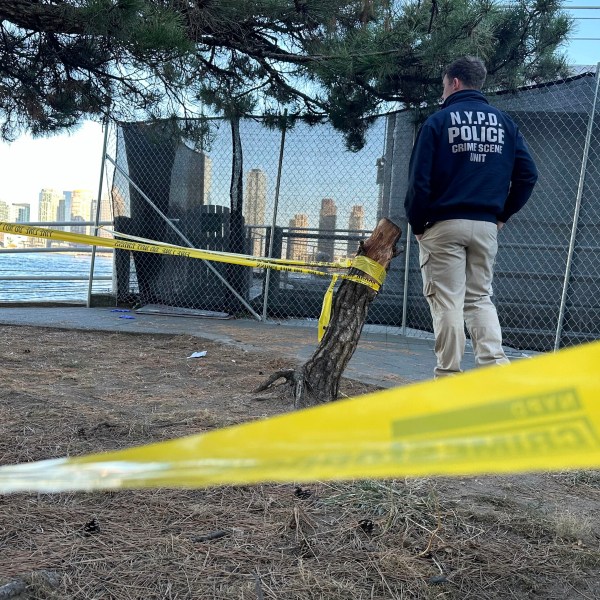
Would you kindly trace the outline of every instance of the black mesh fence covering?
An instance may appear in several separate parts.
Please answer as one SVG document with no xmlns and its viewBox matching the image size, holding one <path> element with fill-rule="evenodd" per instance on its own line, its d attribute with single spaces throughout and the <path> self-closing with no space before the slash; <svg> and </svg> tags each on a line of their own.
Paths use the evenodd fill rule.
<svg viewBox="0 0 600 600">
<path fill-rule="evenodd" d="M 208 204 L 211 182 L 211 158 L 205 153 L 194 150 L 180 140 L 168 122 L 149 125 L 141 123 L 123 124 L 118 129 L 116 153 L 117 161 L 112 190 L 115 230 L 126 234 L 176 245 L 222 251 L 240 250 L 232 241 L 231 214 L 227 207 Z M 237 310 L 240 304 L 235 292 L 242 298 L 248 297 L 249 277 L 245 271 L 234 271 L 224 264 L 212 264 L 180 257 L 118 251 L 115 258 L 117 279 L 117 297 L 122 300 L 133 293 L 131 273 L 135 273 L 136 290 L 141 304 L 158 304 L 215 310 Z M 241 251 L 248 251 L 247 234 L 242 221 L 235 232 L 242 238 Z"/>
</svg>

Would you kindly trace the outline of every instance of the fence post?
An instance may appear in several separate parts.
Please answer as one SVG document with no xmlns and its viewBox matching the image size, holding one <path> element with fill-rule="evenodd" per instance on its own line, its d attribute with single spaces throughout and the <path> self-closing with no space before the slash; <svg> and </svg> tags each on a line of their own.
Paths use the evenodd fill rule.
<svg viewBox="0 0 600 600">
<path fill-rule="evenodd" d="M 102 190 L 104 181 L 105 161 L 107 146 L 109 123 L 108 115 L 104 120 L 104 134 L 100 173 L 99 180 L 97 202 L 94 229 L 94 236 L 98 235 L 98 228 L 100 219 Z M 93 278 L 95 263 L 96 246 L 92 246 L 90 265 L 90 269 L 86 307 L 91 308 L 91 302 L 93 283 Z"/>
<path fill-rule="evenodd" d="M 405 271 L 403 293 L 402 316 L 401 331 L 403 336 L 406 336 L 407 324 L 406 326 L 407 316 L 407 310 L 409 274 L 411 239 L 412 230 L 410 225 L 407 220 L 406 237 L 405 266 Z M 413 124 L 413 147 L 415 142 L 417 134 L 417 125 Z"/>
<path fill-rule="evenodd" d="M 411 249 L 411 227 L 409 223 L 406 230 L 407 234 L 405 256 L 405 269 L 403 294 L 401 334 L 406 337 L 407 324 L 406 326 L 407 316 L 408 287 L 409 279 L 410 249 Z"/>
<path fill-rule="evenodd" d="M 560 344 L 564 322 L 566 303 L 571 275 L 573 256 L 577 233 L 579 217 L 584 186 L 595 115 L 596 106 L 598 97 L 600 80 L 600 63 L 597 63 L 595 76 L 596 82 L 592 106 L 588 122 L 579 178 L 572 226 L 564 278 L 554 346 L 554 352 L 560 348 Z"/>
<path fill-rule="evenodd" d="M 280 186 L 283 162 L 284 154 L 288 109 L 284 110 L 284 123 L 281 136 L 279 159 L 275 193 L 273 215 L 270 233 L 270 239 L 268 247 L 268 258 L 272 258 L 278 210 L 278 206 Z M 271 269 L 266 269 L 263 296 L 263 303 L 262 319 L 265 323 L 267 319 L 267 310 L 270 282 Z"/>
</svg>

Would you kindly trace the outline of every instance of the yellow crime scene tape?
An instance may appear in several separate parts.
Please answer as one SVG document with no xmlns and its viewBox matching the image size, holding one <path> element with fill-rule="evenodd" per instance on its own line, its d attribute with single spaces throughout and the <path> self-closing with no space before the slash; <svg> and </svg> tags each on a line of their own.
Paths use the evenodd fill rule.
<svg viewBox="0 0 600 600">
<path fill-rule="evenodd" d="M 220 430 L 149 445 L 105 453 L 0 467 L 0 492 L 41 492 L 168 487 L 189 488 L 269 482 L 300 482 L 351 479 L 493 474 L 600 467 L 600 341 L 510 365 L 475 370 L 460 376 L 393 389 Z"/>
<path fill-rule="evenodd" d="M 270 262 L 283 265 L 313 267 L 332 269 L 346 269 L 351 267 L 353 261 L 349 259 L 337 262 L 305 261 L 266 257 L 261 257 L 262 261 Z M 190 247 L 174 245 L 149 239 L 122 233 L 100 225 L 99 229 L 112 235 L 116 238 L 126 239 L 133 241 L 186 250 Z M 253 260 L 257 259 L 252 255 L 245 255 L 237 253 L 231 253 L 220 251 L 205 250 L 208 254 L 226 257 L 244 257 Z"/>
<path fill-rule="evenodd" d="M 316 269 L 287 264 L 285 260 L 251 257 L 240 255 L 176 246 L 150 240 L 143 242 L 135 242 L 67 232 L 46 228 L 0 222 L 0 232 L 52 240 L 63 241 L 130 251 L 137 251 L 164 255 L 207 260 L 217 262 L 221 262 L 243 266 L 264 268 L 323 276 L 329 276 L 329 273 Z M 324 263 L 332 268 L 340 265 L 333 263 Z"/>
<path fill-rule="evenodd" d="M 354 259 L 336 263 L 301 261 L 286 259 L 276 259 L 266 258 L 260 260 L 271 261 L 275 264 L 297 266 L 301 265 L 311 267 L 334 268 L 355 268 L 372 277 L 375 281 L 371 281 L 356 275 L 347 275 L 333 274 L 331 282 L 325 294 L 318 324 L 318 340 L 321 340 L 330 321 L 335 284 L 341 278 L 365 285 L 378 292 L 386 277 L 387 273 L 384 267 L 375 261 L 365 256 L 356 256 Z M 110 233 L 116 237 L 144 243 L 148 243 L 172 248 L 185 249 L 185 247 L 175 246 L 161 242 L 157 242 L 136 236 L 125 234 L 103 227 L 102 229 Z M 206 251 L 226 257 L 237 257 L 244 256 L 249 259 L 255 260 L 252 256 L 221 252 Z"/>
<path fill-rule="evenodd" d="M 251 267 L 331 277 L 332 281 L 325 294 L 318 326 L 318 340 L 320 341 L 330 321 L 330 317 L 334 287 L 338 279 L 346 279 L 366 286 L 377 292 L 385 280 L 386 272 L 384 267 L 375 261 L 365 256 L 357 256 L 352 261 L 334 262 L 305 262 L 287 259 L 259 258 L 246 255 L 189 248 L 105 230 L 126 240 L 114 239 L 67 232 L 46 228 L 0 222 L 0 232 L 52 240 L 63 241 L 130 251 L 136 251 L 212 261 Z M 375 280 L 375 282 L 359 275 L 345 274 L 332 274 L 317 268 L 336 269 L 344 269 L 353 268 L 359 270 Z"/>
</svg>

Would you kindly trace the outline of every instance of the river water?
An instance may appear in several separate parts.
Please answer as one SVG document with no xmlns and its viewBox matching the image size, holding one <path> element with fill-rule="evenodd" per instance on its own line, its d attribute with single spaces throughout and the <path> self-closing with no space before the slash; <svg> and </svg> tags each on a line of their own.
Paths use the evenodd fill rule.
<svg viewBox="0 0 600 600">
<path fill-rule="evenodd" d="M 91 253 L 0 253 L 0 278 L 15 276 L 60 276 L 85 277 L 87 280 L 75 281 L 33 281 L 0 279 L 0 303 L 28 301 L 71 301 L 86 302 L 88 290 L 88 279 L 90 272 Z M 112 276 L 112 266 L 113 262 L 111 254 L 96 254 L 95 260 L 94 277 Z M 108 280 L 94 281 L 93 293 L 106 293 L 112 290 L 112 281 Z"/>
</svg>

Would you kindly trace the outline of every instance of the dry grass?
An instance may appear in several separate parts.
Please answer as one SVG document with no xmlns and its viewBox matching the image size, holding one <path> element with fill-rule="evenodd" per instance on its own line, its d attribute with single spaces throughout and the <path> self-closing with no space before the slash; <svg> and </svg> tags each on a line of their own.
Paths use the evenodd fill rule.
<svg viewBox="0 0 600 600">
<path fill-rule="evenodd" d="M 600 597 L 598 517 L 599 479 L 591 472 L 506 478 L 372 481 L 225 487 L 202 490 L 157 490 L 80 494 L 0 495 L 0 599 L 4 584 L 19 581 L 26 590 L 18 599 L 244 599 L 248 600 L 371 599 L 418 599 L 593 598 Z M 273 395 L 259 402 L 248 393 L 266 374 L 288 365 L 282 361 L 191 338 L 67 332 L 3 326 L 0 371 L 0 462 L 5 464 L 135 445 L 202 431 L 291 409 L 291 400 Z M 345 381 L 344 393 L 352 395 L 369 390 L 367 386 Z M 192 362 L 184 358 L 196 349 L 208 349 L 207 358 Z"/>
</svg>

